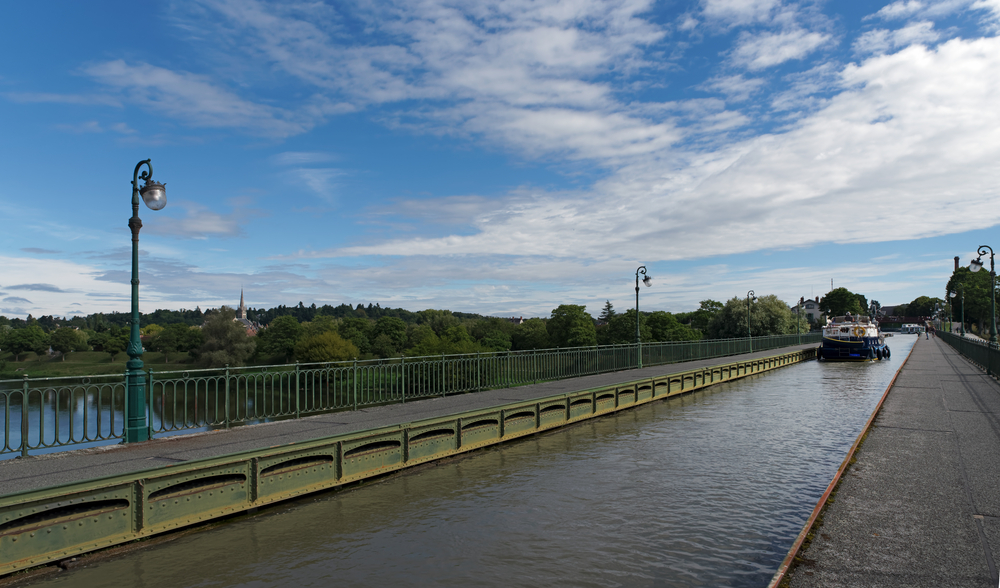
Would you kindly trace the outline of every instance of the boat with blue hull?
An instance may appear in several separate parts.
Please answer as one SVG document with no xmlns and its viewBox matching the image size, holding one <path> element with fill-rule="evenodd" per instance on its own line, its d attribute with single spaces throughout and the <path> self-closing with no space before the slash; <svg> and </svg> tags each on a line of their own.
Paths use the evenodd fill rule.
<svg viewBox="0 0 1000 588">
<path fill-rule="evenodd" d="M 871 361 L 887 359 L 891 356 L 891 351 L 885 343 L 885 337 L 880 331 L 878 323 L 866 316 L 858 316 L 847 315 L 835 317 L 824 326 L 822 343 L 818 350 L 817 359 L 833 361 Z"/>
</svg>

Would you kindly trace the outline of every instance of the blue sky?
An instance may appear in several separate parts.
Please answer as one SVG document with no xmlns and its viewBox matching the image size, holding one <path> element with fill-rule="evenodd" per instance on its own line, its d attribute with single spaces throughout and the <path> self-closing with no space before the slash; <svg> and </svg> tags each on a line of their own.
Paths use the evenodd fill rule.
<svg viewBox="0 0 1000 588">
<path fill-rule="evenodd" d="M 4 2 L 0 24 L 0 314 L 15 316 L 128 310 L 130 185 L 134 164 L 151 157 L 156 179 L 167 184 L 168 206 L 157 213 L 141 207 L 141 310 L 235 305 L 242 287 L 249 305 L 371 303 L 411 309 L 442 308 L 495 315 L 545 316 L 560 303 L 584 304 L 595 316 L 608 299 L 621 309 L 634 304 L 634 269 L 645 263 L 655 284 L 641 293 L 644 310 L 686 311 L 705 299 L 772 293 L 789 302 L 843 286 L 889 305 L 942 293 L 956 254 L 967 264 L 979 244 L 995 244 L 1000 216 L 1000 0 L 899 1 L 890 3 L 759 0 L 646 1 L 368 2 L 182 0 L 145 2 Z"/>
</svg>

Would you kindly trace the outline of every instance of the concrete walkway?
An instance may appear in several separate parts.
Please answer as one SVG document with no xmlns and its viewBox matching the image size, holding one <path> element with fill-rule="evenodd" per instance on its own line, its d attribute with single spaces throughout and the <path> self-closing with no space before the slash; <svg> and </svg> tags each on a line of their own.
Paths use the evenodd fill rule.
<svg viewBox="0 0 1000 588">
<path fill-rule="evenodd" d="M 899 375 L 854 463 L 843 477 L 833 503 L 827 509 L 810 548 L 799 555 L 803 562 L 790 574 L 792 588 L 831 587 L 998 587 L 996 563 L 1000 557 L 1000 386 L 938 338 L 920 339 Z"/>
<path fill-rule="evenodd" d="M 192 460 L 216 457 L 239 452 L 291 444 L 352 432 L 391 426 L 534 399 L 678 373 L 700 368 L 774 356 L 815 347 L 815 343 L 773 350 L 623 371 L 503 389 L 478 392 L 302 418 L 187 435 L 178 435 L 130 445 L 114 445 L 0 461 L 0 496 L 74 482 L 168 466 Z"/>
</svg>

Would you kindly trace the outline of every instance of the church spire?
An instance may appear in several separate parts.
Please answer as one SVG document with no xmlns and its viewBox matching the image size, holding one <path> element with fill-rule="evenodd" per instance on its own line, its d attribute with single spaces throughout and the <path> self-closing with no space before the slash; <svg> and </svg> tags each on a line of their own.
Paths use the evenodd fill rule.
<svg viewBox="0 0 1000 588">
<path fill-rule="evenodd" d="M 237 318 L 246 319 L 247 317 L 247 310 L 245 306 L 244 299 L 243 290 L 241 287 L 241 293 L 240 302 L 237 314 Z"/>
</svg>

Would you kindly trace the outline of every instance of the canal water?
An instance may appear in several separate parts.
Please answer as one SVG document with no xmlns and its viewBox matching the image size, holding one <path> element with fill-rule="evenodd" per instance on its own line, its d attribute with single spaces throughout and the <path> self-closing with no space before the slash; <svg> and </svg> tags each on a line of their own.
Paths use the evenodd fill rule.
<svg viewBox="0 0 1000 588">
<path fill-rule="evenodd" d="M 34 586 L 96 587 L 124 583 L 134 587 L 421 586 L 568 586 L 761 587 L 767 584 L 916 338 L 907 334 L 891 338 L 893 360 L 873 363 L 823 363 L 812 361 L 623 412 L 343 490 L 304 498 L 116 558 L 41 579 Z"/>
</svg>

